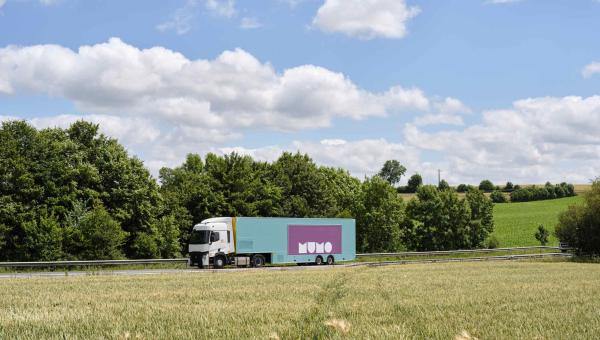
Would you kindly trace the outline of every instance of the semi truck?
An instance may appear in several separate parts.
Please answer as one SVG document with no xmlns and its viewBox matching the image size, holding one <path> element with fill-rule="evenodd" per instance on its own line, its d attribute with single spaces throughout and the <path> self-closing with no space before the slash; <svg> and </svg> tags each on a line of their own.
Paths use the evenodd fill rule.
<svg viewBox="0 0 600 340">
<path fill-rule="evenodd" d="M 295 218 L 253 217 L 217 217 L 204 220 L 194 226 L 189 241 L 189 264 L 203 268 L 211 266 L 218 269 L 227 265 L 261 267 L 267 264 L 333 264 L 337 261 L 347 261 L 354 260 L 356 256 L 355 245 L 355 220 L 339 218 Z"/>
</svg>

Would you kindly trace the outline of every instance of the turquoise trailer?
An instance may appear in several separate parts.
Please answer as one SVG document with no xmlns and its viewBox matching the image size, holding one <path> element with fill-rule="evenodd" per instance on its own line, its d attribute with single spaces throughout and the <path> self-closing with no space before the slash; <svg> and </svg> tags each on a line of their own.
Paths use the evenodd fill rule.
<svg viewBox="0 0 600 340">
<path fill-rule="evenodd" d="M 194 226 L 189 243 L 190 264 L 202 267 L 212 265 L 216 268 L 221 268 L 228 264 L 240 266 L 251 266 L 260 267 L 267 263 L 278 264 L 288 264 L 292 263 L 303 264 L 309 263 L 322 264 L 333 264 L 337 261 L 345 261 L 354 260 L 356 256 L 355 243 L 355 219 L 328 218 L 275 218 L 253 217 L 218 217 L 205 220 Z"/>
</svg>

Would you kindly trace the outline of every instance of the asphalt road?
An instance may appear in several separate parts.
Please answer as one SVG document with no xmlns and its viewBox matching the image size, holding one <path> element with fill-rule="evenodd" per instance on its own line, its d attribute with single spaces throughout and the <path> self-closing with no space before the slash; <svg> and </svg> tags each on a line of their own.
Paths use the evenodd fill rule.
<svg viewBox="0 0 600 340">
<path fill-rule="evenodd" d="M 379 266 L 400 265 L 434 263 L 467 262 L 500 261 L 509 260 L 513 261 L 518 260 L 527 260 L 551 257 L 569 257 L 572 255 L 565 253 L 543 253 L 541 254 L 513 255 L 457 258 L 447 258 L 416 260 L 383 261 L 377 262 L 357 262 L 345 264 L 339 264 L 332 266 L 325 265 L 317 266 L 313 265 L 303 266 L 293 266 L 250 268 L 201 269 L 196 268 L 182 269 L 151 269 L 129 270 L 111 270 L 89 271 L 56 271 L 34 272 L 16 272 L 0 274 L 0 279 L 23 278 L 48 277 L 65 277 L 98 276 L 115 275 L 132 276 L 187 273 L 188 274 L 217 273 L 225 273 L 251 271 L 284 271 L 307 270 L 329 270 L 337 268 L 364 266 L 374 267 Z"/>
</svg>

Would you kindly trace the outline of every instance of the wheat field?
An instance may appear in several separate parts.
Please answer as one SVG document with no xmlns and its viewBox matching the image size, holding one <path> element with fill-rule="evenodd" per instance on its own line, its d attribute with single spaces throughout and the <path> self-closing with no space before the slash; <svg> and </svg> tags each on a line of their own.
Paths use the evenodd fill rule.
<svg viewBox="0 0 600 340">
<path fill-rule="evenodd" d="M 353 338 L 358 339 L 449 339 L 462 338 L 497 339 L 518 338 L 522 339 L 595 338 L 600 337 L 600 269 L 598 265 L 566 262 L 505 262 L 501 263 L 456 263 L 376 267 L 332 268 L 321 270 L 236 272 L 232 273 L 188 273 L 145 276 L 102 276 L 14 279 L 0 279 L 0 338 L 40 339 L 45 338 L 171 339 L 176 338 L 257 339 Z"/>
</svg>

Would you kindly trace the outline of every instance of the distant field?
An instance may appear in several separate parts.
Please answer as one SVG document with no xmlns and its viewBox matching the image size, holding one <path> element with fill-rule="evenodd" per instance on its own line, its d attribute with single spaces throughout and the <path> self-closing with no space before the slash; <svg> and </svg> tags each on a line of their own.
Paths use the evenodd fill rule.
<svg viewBox="0 0 600 340">
<path fill-rule="evenodd" d="M 567 262 L 505 262 L 501 263 L 462 263 L 396 266 L 380 268 L 336 268 L 322 270 L 171 274 L 133 277 L 107 276 L 71 277 L 0 280 L 0 338 L 42 339 L 47 338 L 117 338 L 170 339 L 174 338 L 263 339 L 369 338 L 374 339 L 454 339 L 457 335 L 472 336 L 481 339 L 591 339 L 600 337 L 600 316 L 597 303 L 592 297 L 600 295 L 600 271 L 598 265 Z"/>
<path fill-rule="evenodd" d="M 554 229 L 557 222 L 559 213 L 567 209 L 569 205 L 582 203 L 584 197 L 580 196 L 550 200 L 516 203 L 494 204 L 494 212 L 495 230 L 492 235 L 496 236 L 500 243 L 500 247 L 526 246 L 533 245 L 540 245 L 534 236 L 539 224 L 543 224 L 551 233 L 549 240 L 551 245 L 558 245 L 558 241 L 553 234 Z"/>
</svg>

